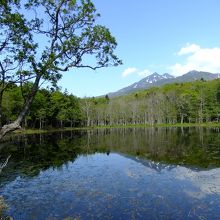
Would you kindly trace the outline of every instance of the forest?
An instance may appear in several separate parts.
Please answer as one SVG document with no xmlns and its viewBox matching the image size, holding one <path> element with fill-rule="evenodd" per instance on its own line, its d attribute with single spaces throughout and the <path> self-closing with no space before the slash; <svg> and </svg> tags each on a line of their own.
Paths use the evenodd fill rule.
<svg viewBox="0 0 220 220">
<path fill-rule="evenodd" d="M 107 95 L 102 97 L 80 98 L 68 93 L 66 90 L 62 93 L 60 89 L 47 89 L 43 88 L 38 91 L 31 107 L 22 124 L 22 128 L 27 128 L 48 129 L 53 128 L 76 127 L 116 126 L 136 125 L 141 124 L 149 125 L 185 123 L 195 123 L 220 122 L 220 79 L 209 81 L 204 81 L 202 79 L 194 82 L 169 84 L 161 87 L 156 87 L 138 92 L 125 96 L 116 97 L 110 99 Z M 3 100 L 3 110 L 4 114 L 2 118 L 2 124 L 9 123 L 15 119 L 23 104 L 23 97 L 25 97 L 25 93 L 31 85 L 27 85 L 22 89 L 18 86 L 13 86 L 5 92 Z"/>
</svg>

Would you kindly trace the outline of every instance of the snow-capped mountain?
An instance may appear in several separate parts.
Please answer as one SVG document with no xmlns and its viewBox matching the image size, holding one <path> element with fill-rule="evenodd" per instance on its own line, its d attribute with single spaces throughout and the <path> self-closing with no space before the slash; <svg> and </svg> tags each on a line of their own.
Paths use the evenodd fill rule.
<svg viewBox="0 0 220 220">
<path fill-rule="evenodd" d="M 154 84 L 159 81 L 161 80 L 174 78 L 174 77 L 167 73 L 163 74 L 164 75 L 160 75 L 156 72 L 146 77 L 138 82 L 135 83 L 130 86 L 129 86 L 123 89 L 127 89 L 130 90 L 131 88 L 139 90 L 137 89 L 145 89 L 148 85 L 149 84 Z"/>
<path fill-rule="evenodd" d="M 129 86 L 121 89 L 115 92 L 111 93 L 108 94 L 109 97 L 114 97 L 128 94 L 136 91 L 145 89 L 158 86 L 161 86 L 165 84 L 175 83 L 175 82 L 179 83 L 184 82 L 189 82 L 202 79 L 207 80 L 212 80 L 218 78 L 220 78 L 220 74 L 214 74 L 212 73 L 199 71 L 193 70 L 181 76 L 177 77 L 175 77 L 169 74 L 170 73 L 165 73 L 161 75 L 157 73 L 156 72 L 144 78 L 137 82 L 136 82 Z"/>
</svg>

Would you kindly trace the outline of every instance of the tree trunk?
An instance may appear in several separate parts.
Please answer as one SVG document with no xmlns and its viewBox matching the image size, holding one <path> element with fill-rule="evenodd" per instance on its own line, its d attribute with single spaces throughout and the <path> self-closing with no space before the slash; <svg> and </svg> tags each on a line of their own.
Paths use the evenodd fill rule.
<svg viewBox="0 0 220 220">
<path fill-rule="evenodd" d="M 181 114 L 181 124 L 183 124 L 184 120 L 184 116 L 185 115 Z"/>
<path fill-rule="evenodd" d="M 28 112 L 31 105 L 36 94 L 38 90 L 39 84 L 41 77 L 41 75 L 37 75 L 35 79 L 35 81 L 30 92 L 29 93 L 26 99 L 22 109 L 20 113 L 15 121 L 9 124 L 3 126 L 0 131 L 0 140 L 8 133 L 18 129 L 20 128 L 20 125 L 22 121 Z"/>
<path fill-rule="evenodd" d="M 4 89 L 1 89 L 0 94 L 0 128 L 2 128 L 2 118 L 3 114 L 2 107 L 3 95 Z"/>
<path fill-rule="evenodd" d="M 39 122 L 39 128 L 41 131 L 42 127 L 42 121 L 40 117 Z"/>
</svg>

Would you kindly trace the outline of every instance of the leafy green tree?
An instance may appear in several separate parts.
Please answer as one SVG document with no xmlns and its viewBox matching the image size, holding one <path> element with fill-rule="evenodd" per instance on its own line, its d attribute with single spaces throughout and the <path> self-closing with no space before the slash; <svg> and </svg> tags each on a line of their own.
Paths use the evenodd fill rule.
<svg viewBox="0 0 220 220">
<path fill-rule="evenodd" d="M 66 116 L 67 121 L 71 122 L 70 123 L 70 127 L 73 127 L 73 125 L 79 125 L 81 123 L 83 115 L 82 117 L 82 111 L 80 107 L 80 103 L 79 99 L 72 95 L 69 95 L 68 98 L 68 103 Z"/>
<path fill-rule="evenodd" d="M 2 127 L 2 119 L 3 121 L 2 114 L 3 114 L 2 110 L 2 106 L 3 96 L 6 90 L 10 88 L 12 85 L 20 83 L 21 84 L 29 80 L 33 77 L 32 73 L 28 71 L 22 71 L 22 68 L 25 64 L 27 56 L 31 54 L 36 46 L 32 40 L 32 36 L 26 24 L 26 21 L 23 15 L 16 10 L 11 7 L 5 7 L 6 5 L 1 2 L 0 7 L 0 15 L 1 13 L 0 20 L 0 127 Z M 26 53 L 26 57 L 22 55 Z M 14 3 L 8 2 L 12 5 Z M 16 4 L 13 6 L 18 7 Z"/>
<path fill-rule="evenodd" d="M 112 98 L 107 102 L 104 97 L 96 99 L 96 104 L 90 112 L 90 120 L 94 121 L 89 124 L 104 125 L 116 125 L 139 124 L 149 124 L 151 125 L 164 123 L 168 124 L 183 123 L 188 122 L 192 123 L 213 122 L 219 122 L 220 118 L 220 105 L 219 98 L 220 79 L 210 81 L 200 81 L 181 83 L 177 83 L 165 85 L 161 87 L 157 87 L 151 88 L 145 91 L 141 91 L 130 95 Z M 91 113 L 95 111 L 95 115 Z"/>
<path fill-rule="evenodd" d="M 96 11 L 94 4 L 89 0 L 45 0 L 25 1 L 20 1 L 20 5 L 8 2 L 6 7 L 1 7 L 2 17 L 1 15 L 0 26 L 4 26 L 4 30 L 12 30 L 11 26 L 14 22 L 14 19 L 10 23 L 7 19 L 8 14 L 11 16 L 15 11 L 27 31 L 28 41 L 25 40 L 22 45 L 22 48 L 18 47 L 12 55 L 12 57 L 20 62 L 25 61 L 25 65 L 21 65 L 19 72 L 13 72 L 13 75 L 19 73 L 23 76 L 33 77 L 33 85 L 26 97 L 23 107 L 17 118 L 13 123 L 3 126 L 0 133 L 0 139 L 7 133 L 18 128 L 28 111 L 39 88 L 40 83 L 45 80 L 55 85 L 61 77 L 61 73 L 67 71 L 71 68 L 89 68 L 93 70 L 111 65 L 116 66 L 122 63 L 114 53 L 117 44 L 115 39 L 106 27 L 96 24 L 96 18 L 100 16 Z M 12 41 L 12 49 L 16 48 L 16 43 Z M 34 16 L 30 15 L 34 10 Z M 20 29 L 17 34 L 21 34 Z M 15 40 L 18 40 L 16 36 L 15 34 Z"/>
<path fill-rule="evenodd" d="M 29 115 L 32 122 L 32 126 L 35 127 L 36 127 L 36 121 L 38 125 L 39 123 L 39 128 L 41 129 L 44 127 L 45 121 L 48 115 L 49 110 L 51 106 L 51 105 L 50 101 L 49 103 L 50 97 L 49 91 L 45 90 L 40 90 L 36 95 L 34 100 L 30 109 L 30 111 Z"/>
<path fill-rule="evenodd" d="M 22 107 L 23 100 L 22 96 L 20 92 L 20 88 L 16 86 L 15 87 L 8 89 L 5 93 L 4 99 L 2 104 L 4 105 L 2 106 L 4 114 L 2 115 L 2 119 L 3 123 L 9 123 L 14 120 L 16 119 L 17 115 L 21 109 Z"/>
</svg>

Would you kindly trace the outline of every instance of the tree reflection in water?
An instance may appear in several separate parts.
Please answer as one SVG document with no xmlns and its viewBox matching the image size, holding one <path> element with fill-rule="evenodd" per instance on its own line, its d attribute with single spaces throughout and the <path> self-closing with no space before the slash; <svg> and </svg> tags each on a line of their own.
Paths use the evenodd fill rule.
<svg viewBox="0 0 220 220">
<path fill-rule="evenodd" d="M 30 219 L 30 215 L 34 219 L 64 219 L 70 216 L 74 219 L 79 217 L 83 219 L 100 218 L 129 219 L 133 217 L 138 219 L 155 218 L 176 219 L 197 218 L 216 219 L 220 215 L 219 210 L 220 189 L 219 185 L 220 177 L 220 157 L 219 153 L 220 139 L 219 129 L 197 128 L 135 128 L 131 129 L 104 129 L 56 133 L 44 135 L 30 135 L 13 137 L 0 151 L 1 159 L 4 161 L 11 154 L 10 160 L 0 176 L 0 192 L 5 198 L 10 208 L 7 214 L 17 219 Z"/>
</svg>

